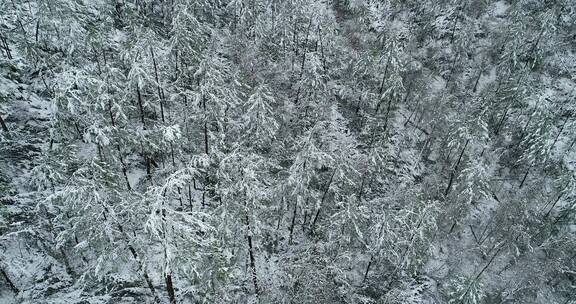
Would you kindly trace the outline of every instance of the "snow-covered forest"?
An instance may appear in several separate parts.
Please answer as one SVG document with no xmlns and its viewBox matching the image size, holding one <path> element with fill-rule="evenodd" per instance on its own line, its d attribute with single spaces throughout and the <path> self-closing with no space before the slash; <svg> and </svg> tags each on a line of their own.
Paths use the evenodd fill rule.
<svg viewBox="0 0 576 304">
<path fill-rule="evenodd" d="M 0 303 L 299 303 L 440 304 L 576 303 L 576 0 L 0 0 Z"/>
</svg>

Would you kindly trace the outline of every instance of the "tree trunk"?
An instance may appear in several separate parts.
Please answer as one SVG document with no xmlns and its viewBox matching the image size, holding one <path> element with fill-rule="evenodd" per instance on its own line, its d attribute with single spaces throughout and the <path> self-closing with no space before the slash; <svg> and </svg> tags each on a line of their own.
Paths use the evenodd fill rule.
<svg viewBox="0 0 576 304">
<path fill-rule="evenodd" d="M 393 98 L 389 98 L 389 99 L 386 112 L 385 120 L 384 131 L 388 130 L 387 129 L 387 126 L 391 109 L 392 99 Z"/>
<path fill-rule="evenodd" d="M 174 288 L 173 289 L 172 275 L 171 273 L 167 273 L 165 279 L 166 283 L 166 287 L 168 295 L 170 300 L 170 304 L 176 304 L 176 300 Z"/>
<path fill-rule="evenodd" d="M 310 18 L 309 24 L 307 30 L 303 47 L 303 52 L 302 56 L 301 67 L 299 76 L 298 81 L 299 82 L 302 80 L 305 62 L 306 56 L 306 50 L 308 42 L 310 29 L 312 23 L 312 19 Z M 299 101 L 301 87 L 299 84 L 294 104 L 295 103 L 296 105 Z"/>
<path fill-rule="evenodd" d="M 406 94 L 403 100 L 403 104 L 407 104 L 406 103 L 411 93 L 412 87 L 413 87 L 413 83 L 416 81 L 413 80 L 409 83 Z"/>
<path fill-rule="evenodd" d="M 449 192 L 451 187 L 460 163 L 466 148 L 469 142 L 469 139 L 467 139 L 465 144 L 463 148 L 462 149 L 457 162 L 450 175 L 450 179 L 447 187 L 445 191 L 445 196 L 448 195 Z"/>
<path fill-rule="evenodd" d="M 520 90 L 516 90 L 516 91 L 512 97 L 510 97 L 510 101 L 506 106 L 505 110 L 497 126 L 496 127 L 495 134 L 498 135 L 500 131 L 500 130 L 504 123 L 507 116 L 508 112 Z M 518 79 L 515 85 L 519 85 L 520 83 L 523 79 L 528 73 L 523 73 Z M 499 84 L 496 93 L 499 91 L 500 87 L 500 82 Z"/>
<path fill-rule="evenodd" d="M 0 42 L 2 42 L 3 46 L 0 46 L 5 50 L 7 58 L 11 60 L 12 58 L 13 60 L 12 54 L 11 56 L 11 51 L 8 44 L 7 40 L 4 36 L 0 34 Z"/>
<path fill-rule="evenodd" d="M 154 70 L 156 85 L 157 83 L 157 90 L 159 98 L 160 107 L 161 111 L 161 116 L 162 122 L 165 122 L 164 110 L 163 99 L 163 94 L 162 90 L 160 86 L 159 79 L 155 57 L 152 47 L 150 47 L 150 51 L 152 58 Z"/>
<path fill-rule="evenodd" d="M 132 245 L 128 234 L 126 234 L 124 229 L 122 225 L 118 222 L 116 222 L 117 227 L 124 237 L 124 241 L 127 243 L 127 247 L 131 254 L 138 264 L 139 268 L 142 272 L 144 279 L 154 298 L 156 303 L 160 302 L 153 284 L 150 278 L 146 269 L 146 266 L 139 257 L 135 249 Z M 108 220 L 105 215 L 109 212 L 107 207 L 104 205 L 102 205 L 104 210 L 104 220 Z"/>
<path fill-rule="evenodd" d="M 137 93 L 137 99 L 139 107 L 140 113 L 141 122 L 143 126 L 143 129 L 146 130 L 146 126 L 144 116 L 145 116 L 144 111 L 141 95 L 138 84 L 136 87 Z"/>
<path fill-rule="evenodd" d="M 475 81 L 474 86 L 472 91 L 475 92 L 477 91 L 477 87 L 482 74 L 482 69 L 480 69 L 477 77 Z"/>
<path fill-rule="evenodd" d="M 330 188 L 331 184 L 333 180 L 334 174 L 335 176 L 336 169 L 334 169 L 328 182 L 326 186 L 317 211 L 312 221 L 310 229 L 310 233 L 313 234 L 315 225 L 318 219 L 321 209 L 323 203 Z"/>
<path fill-rule="evenodd" d="M 372 254 L 371 257 L 367 265 L 363 278 L 362 282 L 365 282 L 367 278 L 368 274 L 372 264 L 374 256 Z"/>
<path fill-rule="evenodd" d="M 284 197 L 284 195 L 281 200 L 280 206 L 278 208 L 278 212 L 277 221 L 276 230 L 278 231 L 280 227 L 282 221 L 283 215 Z"/>
<path fill-rule="evenodd" d="M 188 186 L 188 201 L 190 208 L 191 213 L 193 211 L 192 198 L 191 187 L 189 183 Z"/>
<path fill-rule="evenodd" d="M 391 45 L 388 54 L 387 63 L 386 63 L 384 72 L 382 77 L 381 82 L 379 89 L 379 98 L 381 98 L 382 93 L 385 81 L 387 74 L 388 69 L 391 59 L 391 52 L 392 54 L 393 45 Z M 377 109 L 375 112 L 377 113 Z"/>
<path fill-rule="evenodd" d="M 206 98 L 203 94 L 202 99 L 202 103 L 204 114 L 204 126 L 203 124 L 204 131 L 203 129 L 204 135 L 204 142 L 205 154 L 209 155 L 209 140 L 207 122 L 206 103 Z"/>
<path fill-rule="evenodd" d="M 496 135 L 498 135 L 502 126 L 503 125 L 508 113 L 510 107 L 512 103 L 512 101 L 510 101 L 507 105 L 503 114 L 499 122 L 496 127 L 495 132 Z"/>
<path fill-rule="evenodd" d="M 295 222 L 297 211 L 297 199 L 294 204 L 294 207 L 293 214 L 291 222 L 289 229 L 289 242 L 290 246 L 292 244 L 293 236 L 293 232 L 295 224 Z"/>
<path fill-rule="evenodd" d="M 554 147 L 563 131 L 565 127 L 570 116 L 568 115 L 567 115 L 561 127 L 552 144 L 550 150 L 551 151 Z"/>
<path fill-rule="evenodd" d="M 324 52 L 323 42 L 322 40 L 323 36 L 322 35 L 320 26 L 318 27 L 318 31 L 320 46 L 320 52 L 323 69 L 325 75 L 329 74 L 328 73 L 327 65 L 326 64 L 326 60 Z"/>
<path fill-rule="evenodd" d="M 499 253 L 503 247 L 504 246 L 500 246 L 500 247 L 491 258 L 489 261 L 476 276 L 473 281 L 476 282 L 481 276 L 488 268 Z M 464 299 L 468 294 L 472 285 L 472 283 L 468 285 L 468 287 L 465 292 L 460 298 L 460 303 L 464 303 Z"/>
<path fill-rule="evenodd" d="M 248 216 L 247 214 L 245 218 L 248 231 L 247 237 L 248 243 L 249 255 L 251 272 L 252 274 L 252 278 L 256 295 L 260 294 L 259 293 L 258 283 L 257 276 L 254 251 L 252 240 L 252 235 L 251 228 Z"/>
<path fill-rule="evenodd" d="M 16 294 L 18 294 L 20 291 L 14 284 L 7 274 L 4 269 L 0 268 L 0 272 L 7 283 L 9 288 Z"/>
<path fill-rule="evenodd" d="M 520 190 L 523 186 L 526 180 L 530 170 L 532 166 L 532 164 L 531 164 L 526 171 L 521 182 L 519 186 L 519 188 Z"/>
<path fill-rule="evenodd" d="M 122 172 L 127 186 L 128 191 L 132 190 L 127 174 L 127 167 L 124 161 L 124 159 L 122 155 L 121 149 L 119 144 L 117 144 L 116 147 L 119 154 L 119 158 L 121 165 Z"/>
<path fill-rule="evenodd" d="M 409 124 L 407 123 L 411 123 L 411 118 L 417 113 L 419 105 L 420 105 L 420 100 L 418 100 L 415 106 L 413 111 L 411 113 L 407 120 L 405 121 L 404 126 L 405 127 Z M 418 117 L 418 113 L 415 118 L 417 119 Z"/>
<path fill-rule="evenodd" d="M 560 191 L 560 193 L 557 198 L 552 205 L 548 211 L 545 215 L 544 218 L 546 218 L 550 215 L 552 211 L 555 207 L 562 197 L 564 193 L 565 188 L 566 189 L 570 182 L 568 182 L 564 188 Z M 547 204 L 544 208 L 546 208 Z"/>
<path fill-rule="evenodd" d="M 312 18 L 310 18 L 308 27 L 307 28 L 307 32 L 306 34 L 304 43 L 302 49 L 303 47 L 303 53 L 302 57 L 301 66 L 300 72 L 299 79 L 302 79 L 304 68 L 306 56 L 306 50 L 308 43 L 309 35 L 312 23 Z"/>
<path fill-rule="evenodd" d="M 39 28 L 40 20 L 38 19 L 36 23 L 35 30 L 35 43 L 38 43 L 39 35 Z"/>
<path fill-rule="evenodd" d="M 458 54 L 454 54 L 454 58 L 451 65 L 449 74 L 447 79 L 446 82 L 445 88 L 448 88 L 449 85 L 452 80 L 454 72 L 456 65 L 456 61 L 458 58 Z M 449 91 L 452 92 L 452 90 Z"/>
<path fill-rule="evenodd" d="M 304 233 L 305 229 L 308 219 L 308 211 L 304 211 L 303 220 L 302 226 L 302 230 Z"/>
<path fill-rule="evenodd" d="M 297 39 L 297 18 L 295 17 L 291 17 L 294 18 L 293 31 L 293 38 L 292 36 L 293 43 L 292 41 L 293 53 L 294 53 L 291 59 L 291 75 L 294 75 L 292 74 L 294 71 L 294 64 L 295 58 L 298 54 Z"/>
<path fill-rule="evenodd" d="M 453 44 L 455 36 L 456 29 L 459 17 L 460 8 L 458 7 L 455 12 L 456 14 L 453 26 L 451 32 L 451 36 L 450 43 Z"/>
</svg>

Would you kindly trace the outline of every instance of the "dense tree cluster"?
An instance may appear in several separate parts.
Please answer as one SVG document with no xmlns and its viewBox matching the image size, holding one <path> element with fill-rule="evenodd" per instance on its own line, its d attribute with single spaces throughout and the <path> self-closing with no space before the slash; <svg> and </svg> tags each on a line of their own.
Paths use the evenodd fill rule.
<svg viewBox="0 0 576 304">
<path fill-rule="evenodd" d="M 429 1 L 355 0 L 1 0 L 0 15 L 0 303 L 218 303 L 576 303 L 576 294 L 576 2 L 572 0 Z"/>
</svg>

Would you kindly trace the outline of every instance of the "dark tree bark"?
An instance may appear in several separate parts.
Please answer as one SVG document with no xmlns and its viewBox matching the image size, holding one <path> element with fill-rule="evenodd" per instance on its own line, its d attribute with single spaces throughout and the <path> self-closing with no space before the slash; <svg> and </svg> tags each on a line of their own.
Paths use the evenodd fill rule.
<svg viewBox="0 0 576 304">
<path fill-rule="evenodd" d="M 302 58 L 300 71 L 298 81 L 299 82 L 302 80 L 305 62 L 306 56 L 306 50 L 308 42 L 310 30 L 312 23 L 312 19 L 310 19 L 306 34 L 305 39 L 303 46 L 303 53 Z M 301 86 L 299 84 L 294 104 L 295 103 L 296 105 L 299 101 L 300 94 L 301 90 Z"/>
<path fill-rule="evenodd" d="M 174 288 L 173 289 L 172 275 L 171 273 L 167 273 L 165 278 L 166 284 L 166 289 L 170 300 L 170 304 L 175 304 L 177 303 L 176 300 Z"/>
<path fill-rule="evenodd" d="M 384 72 L 382 77 L 381 82 L 379 89 L 379 98 L 381 97 L 385 81 L 387 74 L 388 69 L 391 59 L 392 47 L 391 47 L 388 53 L 387 63 L 386 63 Z M 377 110 L 374 112 L 376 113 L 379 111 Z"/>
<path fill-rule="evenodd" d="M 189 183 L 188 185 L 188 201 L 190 209 L 190 211 L 193 211 L 192 198 L 191 187 Z"/>
<path fill-rule="evenodd" d="M 12 54 L 11 56 L 11 51 L 8 44 L 7 39 L 2 35 L 0 35 L 0 42 L 4 45 L 0 45 L 0 47 L 1 47 L 5 50 L 7 58 L 11 60 L 12 58 L 13 60 Z"/>
<path fill-rule="evenodd" d="M 158 297 L 154 286 L 149 276 L 145 265 L 139 257 L 135 249 L 131 244 L 128 233 L 126 235 L 124 228 L 120 223 L 116 222 L 116 225 L 124 237 L 124 241 L 127 243 L 127 247 L 130 252 L 137 263 L 138 263 L 139 269 L 141 271 L 148 288 L 149 288 L 154 298 L 156 303 L 160 302 Z M 109 212 L 108 208 L 103 204 L 104 216 L 104 220 L 107 220 L 106 214 Z"/>
<path fill-rule="evenodd" d="M 119 160 L 120 160 L 122 173 L 129 191 L 132 190 L 127 174 L 127 167 L 122 154 L 121 148 L 119 144 L 115 144 L 116 148 L 118 152 Z M 112 127 L 116 127 L 115 117 L 114 117 L 112 109 L 112 102 L 109 98 L 108 103 L 108 113 L 111 120 Z M 108 89 L 108 93 L 110 93 L 109 88 Z"/>
<path fill-rule="evenodd" d="M 532 164 L 531 164 L 526 171 L 521 182 L 519 186 L 519 188 L 520 190 L 523 186 L 526 180 L 528 175 L 529 175 L 529 172 L 532 167 Z"/>
<path fill-rule="evenodd" d="M 157 68 L 157 66 L 154 53 L 152 47 L 150 47 L 150 51 L 152 58 L 154 70 L 156 85 L 157 83 L 157 89 L 159 100 L 161 112 L 161 116 L 162 122 L 165 122 L 164 107 L 164 101 L 163 103 L 164 98 L 162 89 L 160 86 L 159 78 Z"/>
<path fill-rule="evenodd" d="M 369 271 L 373 262 L 373 260 L 374 256 L 372 254 L 368 263 L 363 277 L 363 281 L 361 282 L 365 282 L 367 278 Z"/>
<path fill-rule="evenodd" d="M 247 236 L 248 245 L 249 253 L 250 265 L 253 283 L 255 291 L 255 292 L 258 296 L 259 292 L 259 291 L 257 275 L 255 261 L 255 257 L 252 239 L 252 235 L 251 228 L 248 216 L 247 214 L 245 218 L 248 231 Z"/>
<path fill-rule="evenodd" d="M 136 87 L 137 95 L 137 99 L 140 113 L 140 117 L 142 125 L 143 125 L 143 129 L 146 130 L 145 117 L 145 116 L 142 99 L 140 91 L 138 84 Z"/>
<path fill-rule="evenodd" d="M 203 126 L 204 138 L 204 146 L 205 154 L 209 155 L 209 138 L 208 133 L 206 105 L 206 98 L 203 94 L 202 96 L 202 105 L 204 113 L 204 122 Z"/>
<path fill-rule="evenodd" d="M 2 275 L 4 279 L 7 283 L 8 287 L 16 294 L 18 294 L 20 291 L 14 284 L 10 278 L 7 274 L 4 269 L 0 268 L 0 272 Z"/>
<path fill-rule="evenodd" d="M 466 148 L 469 142 L 469 139 L 467 139 L 465 144 L 463 148 L 462 149 L 456 164 L 451 172 L 450 177 L 450 179 L 447 187 L 445 191 L 445 196 L 448 195 L 449 192 L 453 183 L 453 181 L 457 172 L 459 165 L 464 154 Z"/>
<path fill-rule="evenodd" d="M 292 244 L 293 236 L 293 232 L 295 224 L 295 222 L 297 211 L 297 199 L 294 204 L 294 206 L 292 218 L 291 223 L 289 229 L 289 244 Z"/>
<path fill-rule="evenodd" d="M 477 91 L 477 87 L 482 74 L 482 69 L 480 69 L 478 73 L 478 77 L 477 75 L 473 88 L 473 90 L 471 91 L 475 92 Z"/>
<path fill-rule="evenodd" d="M 334 176 L 336 172 L 336 169 L 334 169 L 326 186 L 317 211 L 312 221 L 310 229 L 310 233 L 313 234 L 315 225 L 319 217 L 322 205 L 324 202 L 327 194 L 330 188 Z"/>
</svg>

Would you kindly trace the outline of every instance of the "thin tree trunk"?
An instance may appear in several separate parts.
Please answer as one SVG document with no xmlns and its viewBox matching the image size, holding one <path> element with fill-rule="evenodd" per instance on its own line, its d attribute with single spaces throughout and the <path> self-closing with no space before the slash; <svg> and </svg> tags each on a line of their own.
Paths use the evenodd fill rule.
<svg viewBox="0 0 576 304">
<path fill-rule="evenodd" d="M 385 120 L 384 131 L 388 130 L 387 129 L 387 125 L 389 120 L 390 111 L 391 111 L 392 98 L 389 98 L 389 99 L 386 112 Z"/>
<path fill-rule="evenodd" d="M 508 112 L 520 90 L 517 89 L 513 96 L 511 98 L 510 96 L 510 101 L 506 106 L 505 110 L 499 122 L 496 127 L 495 134 L 498 135 L 500 131 L 500 130 L 504 123 L 507 117 Z M 520 83 L 523 79 L 528 73 L 526 72 L 519 77 L 515 85 L 519 85 Z M 499 91 L 500 87 L 500 82 L 499 84 L 496 93 Z"/>
<path fill-rule="evenodd" d="M 117 144 L 116 147 L 119 154 L 119 158 L 121 165 L 122 172 L 127 186 L 127 188 L 130 192 L 132 189 L 132 188 L 130 184 L 129 179 L 127 175 L 127 168 L 126 164 L 122 155 L 121 149 L 119 144 Z"/>
<path fill-rule="evenodd" d="M 369 271 L 373 262 L 373 260 L 374 256 L 372 255 L 371 255 L 370 259 L 367 265 L 363 278 L 362 282 L 365 282 L 367 278 Z"/>
<path fill-rule="evenodd" d="M 477 87 L 482 74 L 482 68 L 480 68 L 478 75 L 475 81 L 474 86 L 472 91 L 475 92 L 477 91 Z"/>
<path fill-rule="evenodd" d="M 500 246 L 500 247 L 491 258 L 489 261 L 476 276 L 473 281 L 475 283 L 481 276 L 485 271 L 488 268 L 499 253 L 503 247 L 504 246 Z M 473 283 L 470 283 L 465 292 L 460 298 L 460 303 L 464 303 L 464 300 L 470 291 L 470 289 Z"/>
<path fill-rule="evenodd" d="M 154 298 L 156 303 L 160 302 L 158 297 L 154 286 L 149 276 L 147 271 L 146 266 L 139 257 L 135 249 L 131 244 L 129 235 L 125 232 L 123 227 L 120 223 L 116 221 L 115 223 L 120 231 L 124 236 L 124 240 L 127 244 L 128 249 L 138 264 L 139 268 L 142 272 L 144 279 Z M 108 208 L 102 204 L 103 209 L 104 211 L 103 216 L 104 214 L 104 220 L 107 220 L 106 214 L 109 213 Z"/>
<path fill-rule="evenodd" d="M 567 115 L 561 127 L 552 144 L 550 150 L 551 151 L 554 147 L 563 131 L 565 126 L 566 126 L 567 122 L 569 118 L 569 115 Z"/>
<path fill-rule="evenodd" d="M 413 84 L 415 81 L 413 80 L 409 83 L 406 94 L 403 100 L 403 103 L 401 104 L 406 104 L 407 101 L 410 95 L 412 90 Z"/>
<path fill-rule="evenodd" d="M 447 187 L 445 191 L 445 196 L 448 195 L 449 192 L 451 187 L 460 163 L 463 156 L 466 148 L 469 142 L 469 139 L 467 139 L 465 144 L 463 148 L 462 149 L 457 162 L 450 175 L 450 179 Z"/>
<path fill-rule="evenodd" d="M 326 64 L 326 60 L 324 52 L 324 49 L 323 38 L 321 30 L 320 25 L 318 27 L 318 31 L 320 46 L 320 52 L 323 69 L 325 76 L 328 72 L 328 69 Z"/>
<path fill-rule="evenodd" d="M 295 200 L 293 214 L 291 222 L 289 229 L 289 243 L 291 246 L 293 238 L 293 233 L 297 211 L 297 204 L 298 204 L 297 200 Z"/>
<path fill-rule="evenodd" d="M 170 143 L 171 157 L 172 165 L 175 169 L 176 165 L 175 162 L 175 158 L 173 144 L 171 141 Z"/>
<path fill-rule="evenodd" d="M 387 63 L 386 63 L 384 72 L 382 77 L 381 82 L 379 89 L 379 96 L 377 97 L 381 98 L 382 93 L 389 66 L 391 59 L 391 55 L 393 47 L 393 45 L 391 45 L 388 54 Z M 377 109 L 375 112 L 377 113 Z"/>
<path fill-rule="evenodd" d="M 299 75 L 298 82 L 302 80 L 305 62 L 306 56 L 306 50 L 308 42 L 310 29 L 311 27 L 312 22 L 312 18 L 310 18 L 309 24 L 307 30 L 303 47 L 303 53 L 302 57 L 300 73 Z M 301 90 L 301 86 L 299 84 L 298 88 L 295 101 L 294 103 L 297 104 L 299 101 L 300 94 Z"/>
<path fill-rule="evenodd" d="M 2 35 L 0 35 L 0 42 L 4 43 L 3 44 L 3 46 L 2 46 L 6 53 L 7 58 L 11 60 L 12 58 L 13 60 L 12 54 L 11 56 L 11 51 L 8 44 L 7 39 Z"/>
<path fill-rule="evenodd" d="M 247 237 L 248 243 L 249 253 L 250 265 L 252 276 L 253 283 L 256 295 L 260 294 L 259 293 L 257 274 L 256 270 L 255 259 L 254 250 L 252 240 L 252 235 L 251 228 L 249 220 L 248 215 L 246 215 L 245 218 L 248 231 Z"/>
<path fill-rule="evenodd" d="M 530 57 L 533 57 L 535 51 L 538 45 L 539 44 L 544 32 L 544 29 L 542 29 L 539 34 L 535 43 L 531 48 L 528 53 Z M 535 58 L 534 61 L 535 63 Z"/>
<path fill-rule="evenodd" d="M 202 103 L 204 114 L 204 126 L 203 124 L 204 131 L 203 129 L 204 134 L 204 138 L 205 154 L 209 155 L 209 142 L 207 122 L 206 103 L 206 99 L 204 95 L 202 97 L 203 101 Z"/>
<path fill-rule="evenodd" d="M 526 171 L 521 182 L 519 186 L 519 188 L 520 190 L 523 186 L 526 180 L 528 175 L 529 175 L 529 172 L 532 167 L 532 164 L 530 164 L 530 165 Z"/>
<path fill-rule="evenodd" d="M 119 144 L 116 144 L 116 148 L 118 152 L 119 158 L 121 165 L 122 172 L 126 182 L 127 188 L 129 191 L 132 190 L 127 174 L 127 167 L 124 161 L 124 159 L 122 155 L 121 149 Z M 112 112 L 112 108 L 111 101 L 109 101 L 108 106 L 109 113 L 111 121 L 113 127 L 115 127 L 115 120 Z"/>
<path fill-rule="evenodd" d="M 458 54 L 454 54 L 454 58 L 451 65 L 449 74 L 447 79 L 446 82 L 445 88 L 448 88 L 449 85 L 452 80 L 456 64 L 456 60 L 458 59 Z M 451 89 L 450 91 L 452 91 Z"/>
<path fill-rule="evenodd" d="M 39 28 L 40 20 L 37 20 L 35 28 L 35 43 L 38 43 L 39 35 Z"/>
<path fill-rule="evenodd" d="M 499 122 L 496 127 L 495 132 L 496 135 L 498 135 L 502 126 L 503 125 L 508 113 L 510 107 L 513 101 L 513 98 L 507 105 L 503 114 Z"/>
<path fill-rule="evenodd" d="M 312 18 L 310 18 L 308 27 L 307 28 L 307 32 L 306 34 L 304 43 L 302 47 L 303 49 L 303 54 L 301 64 L 299 79 L 302 79 L 304 68 L 306 56 L 306 51 L 308 44 L 309 35 L 312 23 Z"/>
<path fill-rule="evenodd" d="M 294 15 L 292 18 L 294 18 L 293 31 L 293 43 L 292 41 L 293 49 L 293 53 L 294 53 L 291 59 L 291 68 L 292 74 L 294 71 L 294 64 L 295 58 L 298 54 L 297 39 L 297 19 Z"/>
<path fill-rule="evenodd" d="M 167 273 L 165 279 L 167 292 L 169 296 L 170 302 L 170 304 L 175 304 L 177 303 L 176 300 L 174 288 L 173 289 L 172 275 L 171 273 Z"/>
<path fill-rule="evenodd" d="M 164 109 L 163 98 L 164 100 L 162 90 L 160 86 L 159 79 L 155 57 L 152 47 L 150 47 L 150 51 L 152 58 L 156 83 L 157 85 L 157 90 L 159 98 L 160 107 L 161 111 L 161 116 L 162 122 L 166 122 L 165 121 Z"/>
<path fill-rule="evenodd" d="M 76 272 L 71 265 L 69 261 L 68 256 L 64 250 L 64 248 L 62 247 L 60 247 L 60 253 L 62 256 L 62 260 L 67 273 L 73 278 L 75 279 L 77 278 L 77 274 Z"/>
<path fill-rule="evenodd" d="M 20 291 L 14 284 L 7 274 L 4 269 L 0 268 L 0 272 L 7 283 L 10 289 L 16 294 L 18 294 Z"/>
<path fill-rule="evenodd" d="M 521 139 L 525 138 L 524 137 L 524 134 L 526 134 L 526 131 L 531 122 L 532 119 L 534 115 L 538 109 L 538 106 L 532 113 L 524 126 L 521 135 L 522 136 Z"/>
<path fill-rule="evenodd" d="M 455 36 L 456 29 L 459 17 L 460 17 L 459 12 L 460 14 L 460 7 L 458 7 L 455 12 L 456 14 L 453 26 L 451 32 L 451 36 L 450 43 L 453 44 Z"/>
<path fill-rule="evenodd" d="M 140 113 L 140 117 L 142 125 L 143 125 L 143 129 L 146 130 L 145 118 L 143 117 L 145 116 L 144 111 L 142 99 L 139 87 L 140 86 L 136 85 L 137 97 L 138 104 Z"/>
<path fill-rule="evenodd" d="M 189 183 L 188 185 L 188 200 L 190 208 L 190 211 L 193 211 L 192 198 L 191 187 Z"/>
<path fill-rule="evenodd" d="M 313 234 L 314 228 L 320 214 L 321 209 L 322 205 L 325 200 L 327 194 L 330 188 L 334 176 L 337 169 L 334 169 L 328 182 L 326 186 L 318 208 L 316 213 L 311 224 L 310 231 L 311 234 Z"/>
<path fill-rule="evenodd" d="M 283 211 L 284 201 L 284 197 L 283 195 L 280 206 L 278 209 L 278 218 L 276 228 L 276 230 L 279 230 L 283 216 L 282 211 Z"/>
<path fill-rule="evenodd" d="M 411 119 L 413 116 L 413 115 L 417 113 L 418 108 L 420 104 L 420 100 L 418 100 L 416 105 L 407 120 L 405 121 L 404 126 L 405 127 L 409 124 L 407 123 L 411 123 Z M 417 116 L 414 118 L 418 118 L 418 113 Z"/>
<path fill-rule="evenodd" d="M 183 202 L 182 198 L 181 189 L 180 187 L 177 187 L 178 198 L 180 206 L 183 207 Z"/>
<path fill-rule="evenodd" d="M 305 210 L 304 213 L 303 217 L 302 230 L 304 233 L 305 229 L 308 219 L 308 211 Z"/>
<path fill-rule="evenodd" d="M 451 147 L 449 150 L 447 155 L 445 159 L 445 162 L 449 164 L 452 153 L 454 147 Z"/>
<path fill-rule="evenodd" d="M 554 202 L 548 211 L 545 215 L 544 218 L 546 218 L 550 215 L 552 211 L 555 207 L 562 197 L 564 193 L 564 189 L 566 189 L 569 184 L 569 181 L 564 188 L 562 190 L 555 201 Z M 543 208 L 546 208 L 548 204 L 547 205 Z"/>
</svg>

